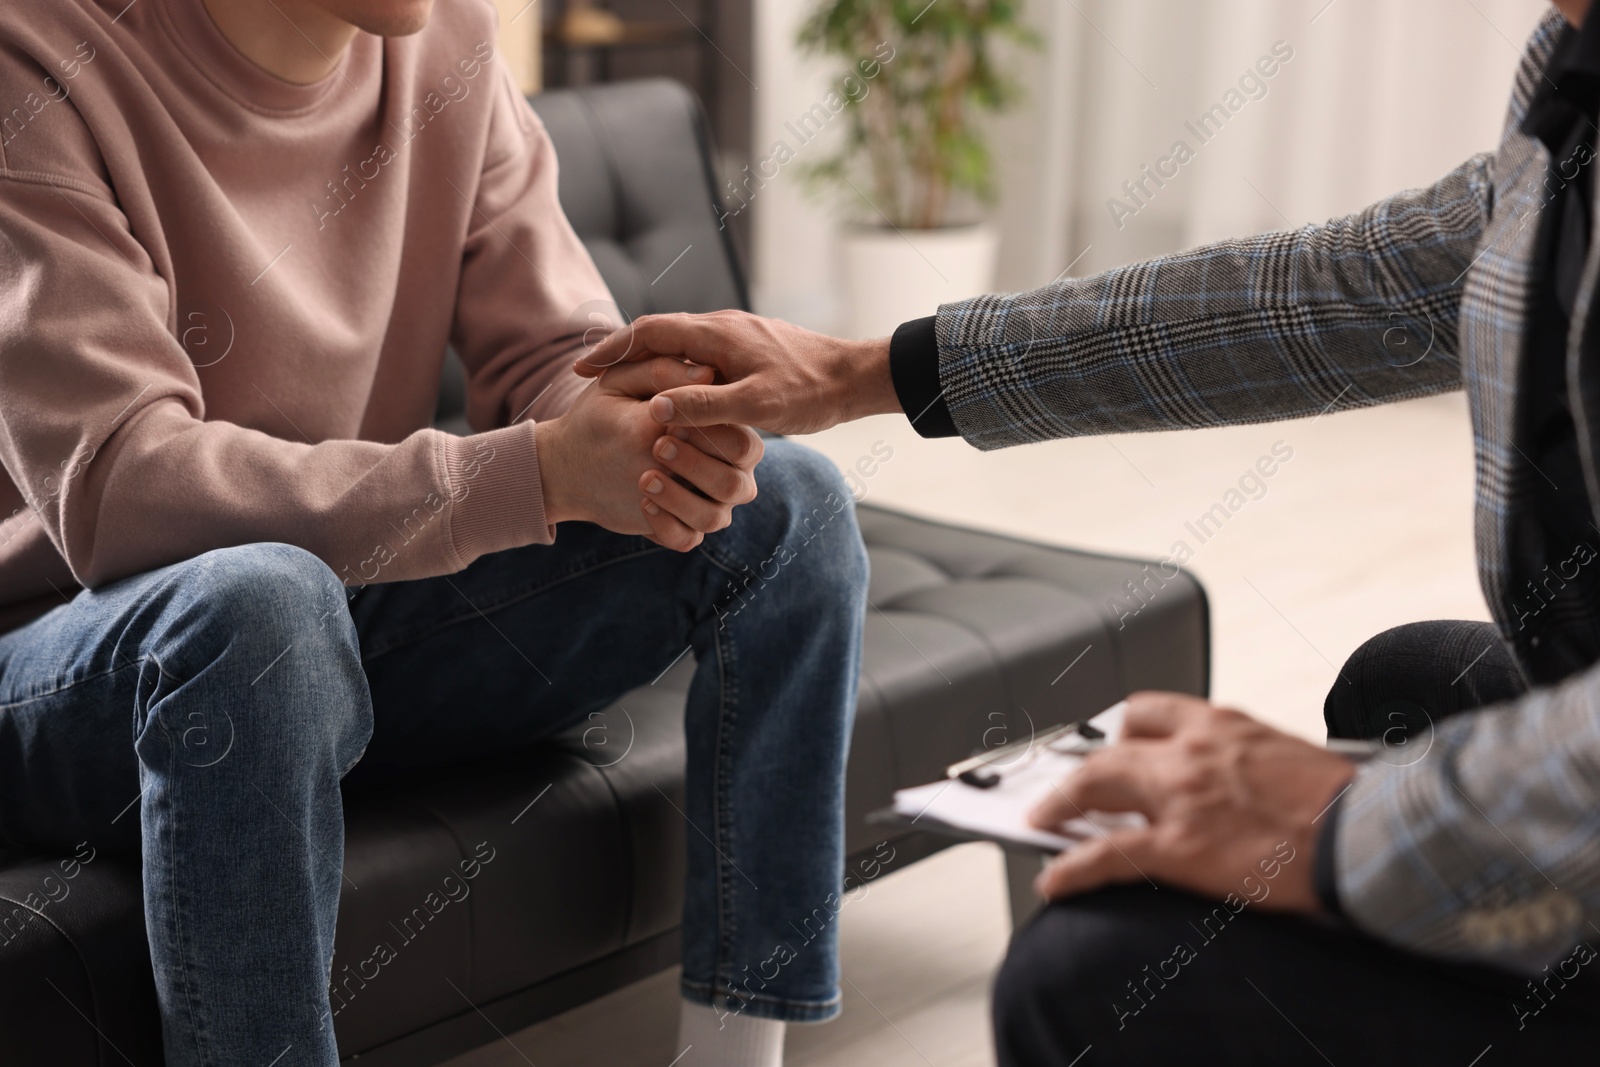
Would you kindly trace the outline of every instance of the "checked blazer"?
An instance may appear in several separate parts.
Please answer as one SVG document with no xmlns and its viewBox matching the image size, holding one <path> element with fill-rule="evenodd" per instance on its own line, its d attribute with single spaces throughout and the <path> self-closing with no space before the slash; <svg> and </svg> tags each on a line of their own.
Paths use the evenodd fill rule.
<svg viewBox="0 0 1600 1067">
<path fill-rule="evenodd" d="M 1527 472 L 1514 432 L 1539 213 L 1549 200 L 1549 152 L 1520 126 L 1564 23 L 1553 11 L 1534 32 L 1523 55 L 1498 149 L 1465 162 L 1429 188 L 1407 191 L 1327 224 L 1229 241 L 1016 295 L 987 296 L 941 308 L 936 321 L 940 382 L 956 426 L 967 440 L 985 450 L 1064 436 L 1226 425 L 1307 416 L 1464 388 L 1469 401 L 1476 459 L 1475 535 L 1480 583 L 1503 637 L 1517 654 L 1520 625 L 1508 563 L 1509 539 Z M 1421 758 L 1365 763 L 1341 803 L 1334 859 L 1341 900 L 1352 921 L 1377 936 L 1424 953 L 1539 971 L 1585 938 L 1600 938 L 1600 667 L 1591 667 L 1517 701 L 1439 722 Z M 1591 502 L 1600 502 L 1600 385 L 1572 347 L 1568 361 L 1579 450 Z M 1599 240 L 1592 242 L 1572 323 L 1577 337 L 1591 310 L 1600 271 Z"/>
</svg>

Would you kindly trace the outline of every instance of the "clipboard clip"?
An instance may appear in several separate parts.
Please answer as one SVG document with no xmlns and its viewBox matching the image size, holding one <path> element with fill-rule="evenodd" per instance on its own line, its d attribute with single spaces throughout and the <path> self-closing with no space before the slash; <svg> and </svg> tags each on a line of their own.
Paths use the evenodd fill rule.
<svg viewBox="0 0 1600 1067">
<path fill-rule="evenodd" d="M 958 780 L 974 788 L 987 789 L 997 786 L 1008 773 L 1030 764 L 1044 750 L 1065 755 L 1084 755 L 1106 744 L 1106 734 L 1085 720 L 1057 726 L 1041 732 L 1028 739 L 979 753 L 946 768 L 946 777 Z"/>
</svg>

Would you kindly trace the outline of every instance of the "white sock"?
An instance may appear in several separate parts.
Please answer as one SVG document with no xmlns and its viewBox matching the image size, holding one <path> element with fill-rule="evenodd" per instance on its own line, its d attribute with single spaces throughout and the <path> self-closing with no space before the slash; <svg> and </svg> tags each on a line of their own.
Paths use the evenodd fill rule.
<svg viewBox="0 0 1600 1067">
<path fill-rule="evenodd" d="M 786 1024 L 781 1021 L 758 1018 L 745 1013 L 734 1013 L 684 1000 L 682 1004 L 677 1052 L 683 1054 L 673 1067 L 782 1067 Z"/>
</svg>

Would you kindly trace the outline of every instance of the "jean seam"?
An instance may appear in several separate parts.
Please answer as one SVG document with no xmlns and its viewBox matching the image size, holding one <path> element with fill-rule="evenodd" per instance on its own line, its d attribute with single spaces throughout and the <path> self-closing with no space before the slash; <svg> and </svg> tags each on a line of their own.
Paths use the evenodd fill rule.
<svg viewBox="0 0 1600 1067">
<path fill-rule="evenodd" d="M 363 663 L 376 659 L 406 645 L 421 641 L 455 625 L 497 612 L 565 583 L 602 569 L 666 550 L 658 546 L 651 546 L 571 568 L 539 583 L 525 586 L 495 601 L 481 604 L 468 600 L 471 611 L 421 624 L 369 649 L 363 649 L 361 657 Z"/>
<path fill-rule="evenodd" d="M 710 542 L 702 542 L 698 549 L 713 565 L 727 574 L 731 580 L 740 577 L 741 571 Z M 746 572 L 750 569 L 747 565 L 740 564 Z"/>
<path fill-rule="evenodd" d="M 750 567 L 746 564 L 735 565 L 733 561 L 716 550 L 716 546 L 704 541 L 697 551 L 707 559 L 714 567 L 728 576 L 727 586 L 734 598 L 739 598 L 738 579 L 745 574 L 752 573 Z M 727 619 L 739 612 L 733 611 L 725 615 L 719 614 L 717 606 L 720 602 L 714 594 L 710 602 L 710 611 L 719 624 L 719 632 L 727 630 Z M 765 579 L 761 587 L 765 588 Z"/>
<path fill-rule="evenodd" d="M 731 783 L 731 756 L 729 740 L 737 725 L 737 689 L 734 647 L 726 628 L 718 626 L 716 635 L 720 681 L 713 796 L 713 832 L 720 855 L 716 857 L 719 910 L 718 956 L 713 968 L 713 984 L 723 980 L 730 996 L 734 988 L 734 944 L 738 935 L 732 898 L 735 888 L 731 869 L 735 864 L 733 835 L 725 820 Z"/>
<path fill-rule="evenodd" d="M 100 680 L 139 664 L 131 661 L 120 665 L 112 666 L 65 683 L 57 683 L 48 689 L 34 693 L 16 701 L 0 703 L 0 712 L 23 707 L 28 704 L 65 693 L 81 685 Z"/>
<path fill-rule="evenodd" d="M 167 787 L 174 814 L 168 821 L 167 850 L 167 863 L 172 881 L 172 890 L 169 900 L 169 922 L 185 1007 L 189 1016 L 191 1029 L 194 1035 L 195 1049 L 198 1064 L 207 1065 L 212 1062 L 205 1052 L 205 1030 L 200 1020 L 195 997 L 194 984 L 189 968 L 181 921 L 182 907 L 179 899 L 184 895 L 179 885 L 176 838 L 179 820 L 176 816 L 177 803 L 173 802 L 179 787 L 174 764 L 176 754 L 165 726 L 157 712 L 154 725 L 163 733 L 168 762 L 166 769 Z"/>
</svg>

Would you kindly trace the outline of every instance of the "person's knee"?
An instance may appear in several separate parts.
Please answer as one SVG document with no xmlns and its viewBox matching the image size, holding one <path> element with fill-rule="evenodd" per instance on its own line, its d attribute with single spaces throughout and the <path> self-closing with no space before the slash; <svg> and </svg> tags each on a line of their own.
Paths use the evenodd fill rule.
<svg viewBox="0 0 1600 1067">
<path fill-rule="evenodd" d="M 751 506 L 742 535 L 758 559 L 748 564 L 762 582 L 774 581 L 782 571 L 795 567 L 804 573 L 804 581 L 814 595 L 857 601 L 865 594 L 869 566 L 855 513 L 855 501 L 845 478 L 830 460 L 809 448 L 786 441 L 769 442 L 766 454 L 755 472 L 760 494 Z"/>
<path fill-rule="evenodd" d="M 1367 640 L 1348 657 L 1340 669 L 1324 700 L 1324 719 L 1329 737 L 1345 739 L 1370 738 L 1371 715 L 1366 703 L 1362 681 L 1382 658 L 1383 635 L 1379 634 Z"/>
<path fill-rule="evenodd" d="M 186 577 L 206 582 L 206 594 L 225 598 L 236 595 L 247 602 L 251 611 L 258 605 L 279 604 L 292 608 L 314 597 L 340 592 L 341 584 L 331 567 L 311 552 L 296 546 L 282 543 L 264 542 L 211 550 L 196 556 L 186 565 Z"/>
<path fill-rule="evenodd" d="M 177 575 L 188 616 L 227 639 L 233 649 L 280 650 L 290 644 L 327 651 L 353 648 L 355 634 L 343 585 L 328 565 L 308 551 L 288 544 L 262 543 L 214 550 L 195 557 Z"/>
<path fill-rule="evenodd" d="M 184 721 L 165 724 L 183 762 L 212 759 L 242 731 L 254 733 L 255 753 L 321 750 L 348 765 L 366 745 L 372 731 L 372 715 L 356 634 L 342 583 L 326 564 L 306 550 L 267 542 L 205 552 L 175 569 L 161 624 L 150 649 L 158 679 L 152 681 L 152 705 L 172 704 Z M 168 701 L 180 687 L 189 687 L 189 700 Z"/>
<path fill-rule="evenodd" d="M 1432 623 L 1411 623 L 1386 630 L 1367 640 L 1348 657 L 1324 700 L 1324 718 L 1330 738 L 1383 740 L 1386 744 L 1403 745 L 1407 738 L 1425 733 L 1438 715 L 1424 704 L 1431 679 L 1421 670 L 1414 669 L 1414 657 L 1429 655 L 1436 636 Z"/>
<path fill-rule="evenodd" d="M 992 1009 L 995 1040 L 1002 1067 L 1057 1067 L 1068 1062 L 1093 1040 L 1091 1019 L 1086 1017 L 1094 1005 L 1109 1013 L 1106 1003 L 1116 960 L 1120 958 L 1118 946 L 1099 934 L 1099 926 L 1068 908 L 1057 906 L 1046 909 L 1015 938 L 995 980 Z"/>
</svg>

